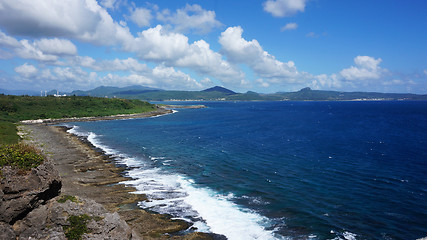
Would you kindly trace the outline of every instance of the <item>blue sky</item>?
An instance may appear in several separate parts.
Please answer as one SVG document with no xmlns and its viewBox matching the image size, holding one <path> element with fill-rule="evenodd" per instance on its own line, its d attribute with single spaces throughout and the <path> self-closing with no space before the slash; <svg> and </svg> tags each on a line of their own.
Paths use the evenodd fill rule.
<svg viewBox="0 0 427 240">
<path fill-rule="evenodd" d="M 427 93 L 427 1 L 419 0 L 406 1 L 398 0 L 270 0 L 242 1 L 211 0 L 195 1 L 164 0 L 148 1 L 114 0 L 39 0 L 0 0 L 0 88 L 9 89 L 45 90 L 56 89 L 63 91 L 80 89 L 85 90 L 101 86 L 118 86 L 141 85 L 166 89 L 185 90 L 199 90 L 218 85 L 242 92 L 250 90 L 260 92 L 294 91 L 306 87 L 323 90 Z"/>
</svg>

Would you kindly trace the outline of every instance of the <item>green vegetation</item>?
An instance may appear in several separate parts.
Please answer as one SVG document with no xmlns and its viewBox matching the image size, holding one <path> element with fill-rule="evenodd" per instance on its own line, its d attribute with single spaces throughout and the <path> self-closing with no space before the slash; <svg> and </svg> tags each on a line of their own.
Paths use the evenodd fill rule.
<svg viewBox="0 0 427 240">
<path fill-rule="evenodd" d="M 0 144 L 8 144 L 15 143 L 20 139 L 16 134 L 16 128 L 14 123 L 24 120 L 35 119 L 80 117 L 103 116 L 122 114 L 127 114 L 140 113 L 155 110 L 155 105 L 137 100 L 100 98 L 88 97 L 78 97 L 74 96 L 68 97 L 55 97 L 51 96 L 45 97 L 23 96 L 11 96 L 0 94 Z"/>
<path fill-rule="evenodd" d="M 13 122 L 5 121 L 0 121 L 0 145 L 5 144 L 13 144 L 18 143 L 19 139 L 20 139 L 18 135 L 16 133 L 17 131 L 16 126 Z"/>
<path fill-rule="evenodd" d="M 0 95 L 0 120 L 15 122 L 23 120 L 34 119 L 79 117 L 99 116 L 103 116 L 119 114 L 126 114 L 146 112 L 155 109 L 154 105 L 144 102 L 136 100 L 100 98 L 88 97 L 50 97 L 12 96 Z"/>
<path fill-rule="evenodd" d="M 74 91 L 66 95 L 88 96 L 99 97 L 112 96 L 110 97 L 126 94 L 133 94 L 146 92 L 153 91 L 160 91 L 160 89 L 158 89 L 147 87 L 135 85 L 136 86 L 130 86 L 121 88 L 117 87 L 115 87 L 101 86 L 91 90 L 85 91 L 78 90 Z M 54 90 L 50 92 L 49 91 L 50 95 L 52 95 L 57 92 Z"/>
<path fill-rule="evenodd" d="M 77 197 L 69 195 L 64 195 L 60 197 L 57 201 L 59 203 L 64 203 L 68 200 L 75 203 L 79 203 L 78 199 L 77 198 Z"/>
<path fill-rule="evenodd" d="M 0 146 L 0 167 L 9 166 L 16 167 L 23 170 L 28 170 L 41 164 L 45 159 L 39 151 L 33 147 L 22 143 L 17 144 Z"/>
<path fill-rule="evenodd" d="M 78 216 L 74 215 L 69 216 L 67 219 L 70 225 L 68 226 L 63 226 L 66 238 L 69 240 L 78 240 L 82 239 L 82 235 L 86 233 L 89 233 L 87 226 L 88 221 L 92 218 L 86 214 L 83 214 Z"/>
</svg>

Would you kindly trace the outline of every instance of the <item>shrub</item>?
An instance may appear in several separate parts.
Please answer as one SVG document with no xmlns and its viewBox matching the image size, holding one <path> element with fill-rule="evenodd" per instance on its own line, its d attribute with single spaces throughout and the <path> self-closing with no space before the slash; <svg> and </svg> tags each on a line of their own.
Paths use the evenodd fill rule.
<svg viewBox="0 0 427 240">
<path fill-rule="evenodd" d="M 56 201 L 60 203 L 64 203 L 68 200 L 70 200 L 72 202 L 77 203 L 79 202 L 77 198 L 74 196 L 68 195 L 64 195 L 60 197 L 60 198 Z"/>
<path fill-rule="evenodd" d="M 45 159 L 43 155 L 39 151 L 33 147 L 22 143 L 18 143 L 16 144 L 0 146 L 0 167 L 9 166 L 16 167 L 23 170 L 28 170 L 35 167 L 39 166 Z"/>
<path fill-rule="evenodd" d="M 82 239 L 82 235 L 89 232 L 87 226 L 88 221 L 92 218 L 86 214 L 83 214 L 78 216 L 74 215 L 69 216 L 67 219 L 70 225 L 68 226 L 63 226 L 66 238 L 69 240 L 78 240 Z"/>
</svg>

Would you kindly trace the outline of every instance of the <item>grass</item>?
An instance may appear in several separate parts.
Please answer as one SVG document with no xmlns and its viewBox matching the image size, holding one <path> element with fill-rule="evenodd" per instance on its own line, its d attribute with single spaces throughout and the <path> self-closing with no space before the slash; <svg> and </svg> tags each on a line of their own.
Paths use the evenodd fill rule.
<svg viewBox="0 0 427 240">
<path fill-rule="evenodd" d="M 128 114 L 146 112 L 155 109 L 155 106 L 149 103 L 138 100 L 115 99 L 88 97 L 78 97 L 74 96 L 68 97 L 45 97 L 23 96 L 18 96 L 0 95 L 0 120 L 7 121 L 17 122 L 17 121 L 33 119 L 56 118 L 81 117 L 114 115 L 119 114 Z"/>
<path fill-rule="evenodd" d="M 9 145 L 4 145 L 0 146 L 0 167 L 6 166 L 10 166 L 15 167 L 22 170 L 28 170 L 39 165 L 44 162 L 45 158 L 38 150 L 31 146 L 21 143 Z"/>
<path fill-rule="evenodd" d="M 0 121 L 0 145 L 5 144 L 13 144 L 18 143 L 18 142 L 20 139 L 17 133 L 16 125 L 12 122 L 6 121 Z"/>
</svg>

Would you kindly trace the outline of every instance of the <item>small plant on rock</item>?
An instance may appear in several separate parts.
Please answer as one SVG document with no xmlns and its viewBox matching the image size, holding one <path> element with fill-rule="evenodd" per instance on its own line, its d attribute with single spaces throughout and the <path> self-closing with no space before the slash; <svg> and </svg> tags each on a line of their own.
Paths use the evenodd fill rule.
<svg viewBox="0 0 427 240">
<path fill-rule="evenodd" d="M 77 198 L 77 197 L 69 195 L 63 195 L 56 201 L 59 203 L 64 203 L 68 200 L 70 200 L 70 201 L 75 203 L 79 203 L 78 199 Z"/>
<path fill-rule="evenodd" d="M 69 240 L 81 240 L 84 233 L 89 233 L 89 231 L 87 227 L 87 223 L 91 220 L 91 217 L 86 214 L 83 214 L 78 216 L 74 215 L 69 216 L 67 219 L 70 225 L 68 226 L 63 226 L 66 238 Z"/>
</svg>

